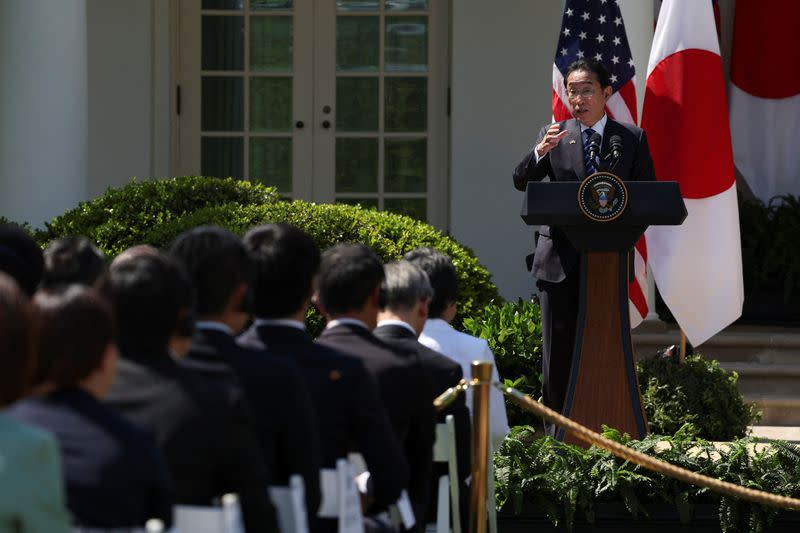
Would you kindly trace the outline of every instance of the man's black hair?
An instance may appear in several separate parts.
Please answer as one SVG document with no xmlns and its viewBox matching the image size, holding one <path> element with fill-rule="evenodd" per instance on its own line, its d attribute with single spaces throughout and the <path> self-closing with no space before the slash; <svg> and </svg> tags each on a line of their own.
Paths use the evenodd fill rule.
<svg viewBox="0 0 800 533">
<path fill-rule="evenodd" d="M 44 273 L 41 285 L 45 288 L 52 288 L 58 285 L 79 284 L 94 287 L 101 287 L 107 274 L 108 266 L 103 252 L 93 243 L 85 237 L 66 237 L 51 242 L 44 252 Z"/>
<path fill-rule="evenodd" d="M 31 236 L 18 226 L 13 224 L 2 224 L 0 228 L 0 272 L 4 272 L 14 279 L 20 287 L 29 297 L 34 294 L 42 278 L 44 262 L 41 249 L 35 242 Z"/>
<path fill-rule="evenodd" d="M 111 295 L 118 335 L 118 343 L 123 354 L 130 349 L 140 352 L 152 352 L 154 356 L 163 354 L 167 349 L 170 335 L 180 328 L 181 320 L 192 310 L 193 296 L 192 289 L 188 278 L 178 263 L 173 259 L 160 255 L 142 255 L 133 257 L 113 265 L 110 270 L 110 279 Z"/>
<path fill-rule="evenodd" d="M 323 253 L 318 282 L 318 290 L 320 302 L 330 313 L 337 314 L 363 309 L 371 293 L 380 285 L 384 278 L 383 264 L 380 258 L 364 244 L 342 243 L 331 247 Z"/>
<path fill-rule="evenodd" d="M 223 312 L 234 290 L 242 284 L 253 285 L 255 268 L 253 260 L 241 239 L 232 233 L 217 226 L 201 226 L 183 233 L 175 240 L 170 249 L 170 254 L 181 263 L 189 277 L 195 291 L 196 301 L 196 311 L 199 316 L 217 315 Z"/>
<path fill-rule="evenodd" d="M 593 59 L 578 59 L 569 65 L 564 76 L 564 84 L 566 88 L 569 75 L 573 72 L 578 71 L 584 71 L 592 73 L 596 76 L 597 80 L 602 88 L 611 86 L 611 81 L 610 74 L 603 64 Z"/>
<path fill-rule="evenodd" d="M 434 292 L 429 308 L 429 318 L 441 318 L 445 310 L 458 299 L 458 280 L 455 268 L 449 256 L 429 247 L 420 247 L 405 254 L 403 258 L 421 268 L 427 274 Z"/>
<path fill-rule="evenodd" d="M 244 238 L 245 244 L 255 260 L 256 266 L 255 297 L 254 309 L 256 316 L 264 318 L 279 318 L 288 316 L 300 310 L 308 298 L 312 289 L 314 277 L 319 270 L 321 259 L 320 250 L 311 237 L 301 229 L 287 224 L 269 224 L 254 228 L 247 232 Z"/>
</svg>

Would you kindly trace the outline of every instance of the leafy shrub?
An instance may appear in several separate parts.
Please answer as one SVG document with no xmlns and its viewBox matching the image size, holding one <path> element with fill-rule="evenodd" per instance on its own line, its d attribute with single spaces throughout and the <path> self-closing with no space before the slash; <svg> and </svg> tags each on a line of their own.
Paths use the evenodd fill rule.
<svg viewBox="0 0 800 533">
<path fill-rule="evenodd" d="M 698 356 L 689 357 L 684 364 L 679 364 L 666 357 L 659 356 L 641 361 L 636 365 L 643 403 L 651 433 L 671 434 L 689 422 L 698 428 L 700 437 L 711 440 L 727 440 L 746 436 L 747 426 L 760 418 L 753 405 L 746 403 L 736 387 L 738 375 L 726 371 L 715 361 Z M 499 374 L 505 383 L 538 400 L 541 395 L 542 376 L 541 325 L 540 310 L 537 303 L 520 301 L 488 306 L 479 315 L 464 320 L 463 327 L 465 332 L 486 339 L 495 356 Z M 509 400 L 506 405 L 510 425 L 527 425 L 541 428 L 541 419 L 521 409 Z"/>
<path fill-rule="evenodd" d="M 464 319 L 463 330 L 471 335 L 486 339 L 495 357 L 498 373 L 506 385 L 511 386 L 537 400 L 541 397 L 542 378 L 541 369 L 541 317 L 538 303 L 520 300 L 516 302 L 487 306 L 478 317 Z M 510 425 L 541 425 L 541 418 L 525 411 L 507 399 L 506 408 Z"/>
<path fill-rule="evenodd" d="M 342 241 L 364 242 L 386 260 L 399 259 L 405 252 L 420 246 L 431 246 L 451 256 L 458 274 L 462 297 L 460 304 L 460 320 L 500 298 L 489 273 L 476 259 L 473 252 L 431 226 L 404 216 L 346 205 L 321 205 L 300 201 L 287 202 L 280 199 L 273 189 L 243 181 L 200 177 L 183 177 L 156 181 L 133 182 L 120 189 L 111 189 L 98 198 L 84 203 L 53 220 L 38 237 L 41 242 L 68 235 L 83 235 L 95 241 L 108 256 L 113 256 L 131 245 L 145 243 L 166 248 L 182 231 L 204 224 L 217 224 L 239 234 L 256 225 L 271 222 L 286 222 L 305 229 L 323 249 Z M 316 332 L 322 324 L 318 315 L 313 315 L 309 329 Z"/>
<path fill-rule="evenodd" d="M 595 505 L 602 502 L 622 502 L 633 518 L 647 517 L 647 504 L 669 504 L 674 506 L 682 522 L 690 522 L 696 504 L 717 504 L 721 531 L 764 531 L 778 514 L 778 510 L 725 496 L 672 479 L 616 457 L 604 450 L 594 447 L 586 449 L 560 443 L 548 437 L 538 439 L 531 427 L 516 427 L 494 457 L 496 494 L 498 507 L 509 513 L 518 514 L 527 506 L 534 506 L 544 511 L 553 523 L 571 530 L 576 520 L 582 516 L 587 522 L 594 522 Z M 769 449 L 753 449 L 753 439 L 745 438 L 720 446 L 698 438 L 687 425 L 671 436 L 651 435 L 640 441 L 631 440 L 614 430 L 605 429 L 604 436 L 675 465 L 713 477 L 778 494 L 795 497 L 800 496 L 800 453 L 795 446 L 775 440 Z"/>
<path fill-rule="evenodd" d="M 239 234 L 256 225 L 274 222 L 283 222 L 295 225 L 307 231 L 323 250 L 339 242 L 360 242 L 366 244 L 385 260 L 400 259 L 404 253 L 420 246 L 431 246 L 450 256 L 457 271 L 461 293 L 459 308 L 460 320 L 500 298 L 489 273 L 477 260 L 472 251 L 432 227 L 409 217 L 342 204 L 315 204 L 297 200 L 292 202 L 276 201 L 259 205 L 242 206 L 230 205 L 203 208 L 155 228 L 144 236 L 144 241 L 157 246 L 168 246 L 177 235 L 190 228 L 204 224 L 217 224 Z M 316 331 L 312 322 L 310 329 Z"/>
<path fill-rule="evenodd" d="M 761 418 L 753 404 L 746 403 L 736 387 L 738 376 L 736 372 L 729 373 L 721 367 L 717 361 L 704 359 L 701 355 L 689 356 L 684 363 L 675 362 L 671 357 L 657 356 L 642 360 L 637 365 L 643 403 L 648 419 L 651 432 L 659 434 L 672 434 L 685 424 L 690 423 L 697 427 L 699 437 L 706 439 L 724 441 L 742 437 L 747 434 L 747 427 Z"/>
<path fill-rule="evenodd" d="M 133 245 L 145 242 L 143 236 L 153 228 L 203 207 L 233 203 L 241 205 L 248 205 L 274 201 L 278 198 L 274 189 L 244 181 L 199 177 L 183 177 L 149 181 L 133 181 L 122 188 L 109 190 L 98 198 L 82 203 L 46 224 L 46 229 L 36 236 L 42 244 L 59 237 L 81 235 L 93 240 L 107 255 L 112 256 Z"/>
</svg>

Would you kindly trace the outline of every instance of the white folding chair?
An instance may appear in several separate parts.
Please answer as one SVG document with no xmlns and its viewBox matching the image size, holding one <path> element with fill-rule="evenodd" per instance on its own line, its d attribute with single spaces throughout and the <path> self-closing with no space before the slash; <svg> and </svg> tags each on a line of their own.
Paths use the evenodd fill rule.
<svg viewBox="0 0 800 533">
<path fill-rule="evenodd" d="M 175 505 L 174 510 L 174 533 L 244 533 L 244 530 L 238 496 L 234 494 L 227 494 L 222 497 L 220 506 Z"/>
<path fill-rule="evenodd" d="M 364 527 L 360 495 L 355 480 L 355 472 L 353 467 L 347 459 L 342 458 L 336 461 L 336 469 L 322 469 L 320 473 L 322 500 L 318 514 L 322 518 L 336 518 L 338 522 L 338 533 L 364 533 Z"/>
<path fill-rule="evenodd" d="M 276 510 L 279 528 L 282 533 L 308 533 L 308 523 L 305 502 L 305 492 L 303 479 L 299 474 L 295 474 L 289 477 L 289 486 L 272 486 L 267 489 L 271 500 Z"/>
<path fill-rule="evenodd" d="M 448 474 L 440 477 L 438 484 L 436 523 L 426 524 L 426 531 L 430 533 L 451 533 L 450 516 L 452 510 L 452 533 L 461 533 L 459 494 L 459 483 L 456 451 L 455 428 L 455 423 L 452 415 L 448 415 L 444 423 L 436 424 L 436 436 L 433 451 L 433 461 L 447 463 L 448 467 Z"/>
</svg>

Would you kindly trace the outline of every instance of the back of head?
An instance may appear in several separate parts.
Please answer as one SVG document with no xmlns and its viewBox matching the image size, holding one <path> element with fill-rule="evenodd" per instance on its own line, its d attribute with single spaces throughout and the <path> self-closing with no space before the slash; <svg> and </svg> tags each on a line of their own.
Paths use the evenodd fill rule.
<svg viewBox="0 0 800 533">
<path fill-rule="evenodd" d="M 425 272 L 417 266 L 405 260 L 388 263 L 384 266 L 385 274 L 385 279 L 383 283 L 383 297 L 382 308 L 400 312 L 413 310 L 420 301 L 430 299 L 433 293 L 429 280 Z"/>
<path fill-rule="evenodd" d="M 218 315 L 224 312 L 231 296 L 235 289 L 242 284 L 252 285 L 254 276 L 254 263 L 244 244 L 235 234 L 216 226 L 201 226 L 181 234 L 170 247 L 170 254 L 182 264 L 192 283 L 196 297 L 196 313 L 201 316 Z"/>
<path fill-rule="evenodd" d="M 434 249 L 427 247 L 421 247 L 406 253 L 404 258 L 422 269 L 427 274 L 434 293 L 429 308 L 429 317 L 434 318 L 440 318 L 449 305 L 456 302 L 458 298 L 458 279 L 456 271 L 450 257 Z"/>
<path fill-rule="evenodd" d="M 97 290 L 83 285 L 75 284 L 59 290 L 40 290 L 33 300 L 41 320 L 40 335 L 39 360 L 34 379 L 34 385 L 52 383 L 57 388 L 71 387 L 76 386 L 100 367 L 104 355 L 114 336 L 114 322 L 110 304 Z"/>
<path fill-rule="evenodd" d="M 29 297 L 33 295 L 42 278 L 43 268 L 43 260 L 42 251 L 32 238 L 20 227 L 10 224 L 0 225 L 0 272 L 4 272 L 16 280 L 20 287 Z"/>
<path fill-rule="evenodd" d="M 323 253 L 318 281 L 318 290 L 320 302 L 329 313 L 336 314 L 362 309 L 371 293 L 380 285 L 384 278 L 384 269 L 381 259 L 364 244 L 342 243 L 331 247 Z"/>
<path fill-rule="evenodd" d="M 38 322 L 33 307 L 15 280 L 7 275 L 0 272 L 0 408 L 21 398 L 30 384 L 31 376 L 36 360 L 36 341 L 38 337 Z"/>
<path fill-rule="evenodd" d="M 63 284 L 70 284 L 77 283 L 97 288 L 103 284 L 107 273 L 107 264 L 103 252 L 95 245 L 85 237 L 69 237 L 52 241 L 44 252 L 44 273 L 41 285 L 46 288 L 50 288 Z"/>
<path fill-rule="evenodd" d="M 251 229 L 244 237 L 244 242 L 254 257 L 257 267 L 254 311 L 258 317 L 269 318 L 278 318 L 292 315 L 303 308 L 311 294 L 314 278 L 319 270 L 321 259 L 319 248 L 310 236 L 299 228 L 286 224 L 268 224 Z"/>
<path fill-rule="evenodd" d="M 138 352 L 152 352 L 157 355 L 162 355 L 167 349 L 170 335 L 182 329 L 182 323 L 192 311 L 193 298 L 192 289 L 187 276 L 177 262 L 161 255 L 145 255 L 131 257 L 112 265 L 110 271 L 110 290 L 118 335 L 118 343 L 123 354 L 132 349 Z"/>
</svg>

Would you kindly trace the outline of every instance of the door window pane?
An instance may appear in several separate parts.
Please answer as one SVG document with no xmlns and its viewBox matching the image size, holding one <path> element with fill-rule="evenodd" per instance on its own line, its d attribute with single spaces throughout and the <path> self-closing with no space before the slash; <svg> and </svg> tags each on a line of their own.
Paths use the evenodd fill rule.
<svg viewBox="0 0 800 533">
<path fill-rule="evenodd" d="M 423 77 L 406 78 L 388 77 L 385 80 L 385 130 L 393 132 L 420 132 L 426 130 L 427 120 L 427 79 Z"/>
<path fill-rule="evenodd" d="M 379 62 L 379 16 L 338 16 L 336 22 L 336 57 L 337 71 L 374 72 L 378 70 Z"/>
<path fill-rule="evenodd" d="M 257 181 L 269 186 L 277 187 L 278 191 L 284 193 L 291 193 L 292 189 L 292 138 L 250 138 L 250 177 L 252 181 Z"/>
<path fill-rule="evenodd" d="M 426 207 L 427 201 L 423 198 L 400 199 L 396 198 L 387 198 L 384 202 L 385 210 L 399 214 L 406 215 L 423 222 L 427 220 Z"/>
<path fill-rule="evenodd" d="M 201 64 L 203 70 L 242 70 L 244 63 L 243 41 L 244 19 L 239 16 L 212 16 L 204 15 L 202 19 L 202 57 Z"/>
<path fill-rule="evenodd" d="M 243 127 L 243 77 L 203 77 L 201 88 L 201 130 L 206 131 L 241 131 Z"/>
<path fill-rule="evenodd" d="M 336 125 L 337 131 L 377 131 L 379 119 L 379 81 L 377 77 L 338 77 L 336 81 Z"/>
<path fill-rule="evenodd" d="M 293 8 L 293 0 L 250 0 L 250 8 L 255 11 L 262 10 L 288 10 Z"/>
<path fill-rule="evenodd" d="M 223 178 L 232 177 L 240 180 L 243 176 L 243 141 L 242 137 L 227 138 L 201 137 L 201 173 L 204 176 L 217 177 Z"/>
<path fill-rule="evenodd" d="M 292 127 L 292 77 L 259 77 L 250 79 L 250 131 L 261 132 L 290 131 Z"/>
<path fill-rule="evenodd" d="M 250 18 L 250 68 L 255 71 L 282 72 L 291 71 L 293 62 L 293 17 L 262 16 Z"/>
<path fill-rule="evenodd" d="M 384 171 L 384 191 L 389 192 L 425 192 L 427 188 L 426 170 L 427 162 L 427 139 L 399 140 L 392 140 L 386 139 L 385 144 Z"/>
<path fill-rule="evenodd" d="M 428 6 L 428 0 L 385 0 L 385 9 L 388 11 L 396 11 L 419 10 L 427 10 Z"/>
<path fill-rule="evenodd" d="M 337 138 L 335 152 L 335 192 L 377 192 L 378 172 L 378 138 Z"/>
<path fill-rule="evenodd" d="M 242 10 L 243 8 L 244 0 L 202 0 L 202 9 L 207 10 Z"/>
<path fill-rule="evenodd" d="M 378 11 L 379 7 L 378 0 L 336 0 L 337 10 L 342 11 L 365 12 Z"/>
<path fill-rule="evenodd" d="M 389 71 L 398 71 L 421 72 L 427 71 L 427 17 L 407 17 L 386 17 L 385 26 L 385 63 L 384 70 Z"/>
</svg>

